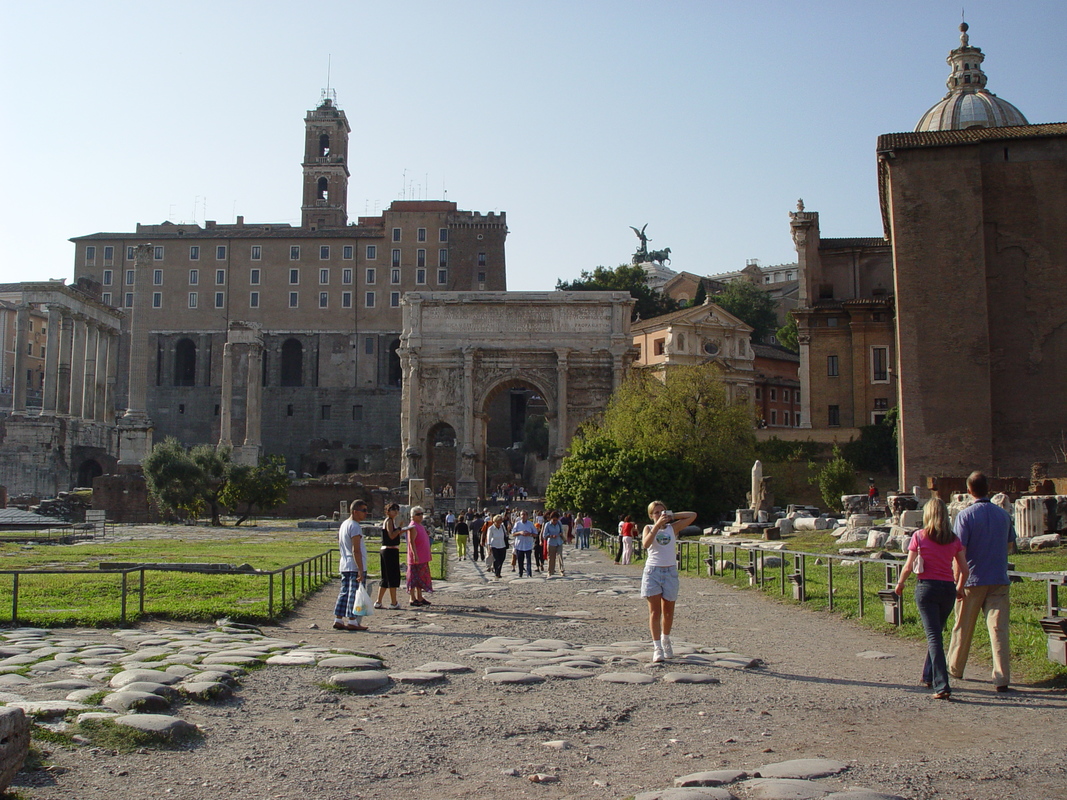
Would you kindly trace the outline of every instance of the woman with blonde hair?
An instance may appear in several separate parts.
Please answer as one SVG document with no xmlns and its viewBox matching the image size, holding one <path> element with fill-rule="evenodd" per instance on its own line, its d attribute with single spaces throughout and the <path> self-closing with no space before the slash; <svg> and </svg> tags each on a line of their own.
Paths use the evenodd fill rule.
<svg viewBox="0 0 1067 800">
<path fill-rule="evenodd" d="M 648 504 L 648 514 L 653 523 L 645 526 L 642 537 L 642 543 L 648 554 L 642 576 L 640 595 L 647 599 L 649 611 L 649 626 L 653 641 L 652 662 L 656 664 L 674 656 L 670 636 L 673 623 L 674 610 L 679 590 L 676 549 L 678 533 L 696 520 L 696 512 L 670 512 L 662 501 L 657 500 Z"/>
<path fill-rule="evenodd" d="M 923 669 L 922 684 L 934 690 L 933 698 L 948 700 L 952 696 L 943 639 L 943 630 L 957 598 L 963 598 L 963 588 L 969 575 L 966 550 L 959 538 L 953 533 L 945 503 L 935 496 L 924 505 L 923 528 L 913 535 L 908 547 L 908 557 L 895 588 L 896 594 L 901 595 L 908 576 L 914 571 L 917 578 L 915 600 L 926 635 L 928 650 Z"/>
<path fill-rule="evenodd" d="M 407 534 L 407 575 L 406 586 L 409 592 L 410 606 L 417 607 L 431 605 L 430 601 L 424 599 L 423 592 L 433 592 L 432 582 L 429 565 L 432 558 L 429 534 L 423 525 L 424 509 L 420 506 L 413 506 L 410 510 L 411 521 L 404 529 Z"/>
</svg>

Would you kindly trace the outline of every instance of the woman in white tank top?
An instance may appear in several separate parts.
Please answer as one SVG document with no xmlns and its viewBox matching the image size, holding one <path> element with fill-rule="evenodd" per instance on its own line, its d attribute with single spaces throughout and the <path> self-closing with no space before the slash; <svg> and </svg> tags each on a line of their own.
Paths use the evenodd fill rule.
<svg viewBox="0 0 1067 800">
<path fill-rule="evenodd" d="M 649 624 L 653 642 L 652 663 L 658 663 L 674 656 L 670 636 L 679 586 L 676 549 L 677 533 L 691 524 L 696 518 L 695 512 L 670 512 L 662 501 L 657 500 L 649 504 L 648 513 L 652 523 L 644 527 L 642 543 L 648 555 L 642 576 L 641 595 L 647 599 L 649 610 Z"/>
</svg>

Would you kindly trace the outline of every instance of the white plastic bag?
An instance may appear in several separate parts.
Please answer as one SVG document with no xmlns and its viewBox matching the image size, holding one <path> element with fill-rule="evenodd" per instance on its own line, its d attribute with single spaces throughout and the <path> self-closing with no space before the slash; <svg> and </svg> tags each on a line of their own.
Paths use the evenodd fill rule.
<svg viewBox="0 0 1067 800">
<path fill-rule="evenodd" d="M 364 584 L 360 583 L 354 597 L 351 610 L 350 617 L 368 617 L 372 615 L 373 611 L 373 602 Z"/>
</svg>

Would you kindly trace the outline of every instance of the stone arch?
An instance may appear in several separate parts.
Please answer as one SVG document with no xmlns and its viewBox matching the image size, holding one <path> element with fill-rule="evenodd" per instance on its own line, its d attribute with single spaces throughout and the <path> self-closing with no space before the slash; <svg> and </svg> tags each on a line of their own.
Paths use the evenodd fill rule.
<svg viewBox="0 0 1067 800">
<path fill-rule="evenodd" d="M 456 427 L 447 421 L 440 420 L 429 427 L 424 438 L 424 451 L 426 455 L 422 465 L 425 485 L 439 495 L 446 484 L 454 488 L 458 480 L 459 471 L 457 442 L 458 436 Z"/>
<path fill-rule="evenodd" d="M 509 481 L 516 473 L 523 475 L 526 450 L 517 450 L 513 447 L 524 440 L 524 425 L 532 396 L 537 398 L 536 408 L 543 414 L 547 423 L 549 442 L 559 439 L 558 420 L 552 395 L 535 376 L 523 376 L 519 369 L 507 375 L 486 383 L 476 397 L 474 409 L 475 427 L 476 472 L 479 490 L 489 497 L 497 483 Z"/>
<path fill-rule="evenodd" d="M 97 460 L 89 458 L 83 461 L 78 468 L 76 485 L 79 487 L 92 487 L 94 479 L 102 475 L 104 471 L 102 467 Z"/>
</svg>

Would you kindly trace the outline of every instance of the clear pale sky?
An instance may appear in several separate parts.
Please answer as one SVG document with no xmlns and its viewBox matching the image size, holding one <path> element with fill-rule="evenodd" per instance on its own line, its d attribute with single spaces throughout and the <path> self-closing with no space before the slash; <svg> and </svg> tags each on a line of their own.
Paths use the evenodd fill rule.
<svg viewBox="0 0 1067 800">
<path fill-rule="evenodd" d="M 375 213 L 394 199 L 449 199 L 465 210 L 508 212 L 508 288 L 544 291 L 586 269 L 628 261 L 638 242 L 629 227 L 647 224 L 651 248 L 672 247 L 673 269 L 710 274 L 742 268 L 749 257 L 766 265 L 795 261 L 786 215 L 802 196 L 808 210 L 820 212 L 823 236 L 881 236 L 874 151 L 878 134 L 911 130 L 924 111 L 946 94 L 947 53 L 959 44 L 959 0 L 830 0 L 741 2 L 531 1 L 305 2 L 33 2 L 0 0 L 0 114 L 0 282 L 72 277 L 73 236 L 103 231 L 133 231 L 137 222 L 232 220 L 299 223 L 304 114 L 317 105 L 328 78 L 351 124 L 349 218 Z M 971 0 L 966 7 L 972 45 L 983 49 L 989 90 L 1016 105 L 1032 123 L 1067 121 L 1067 3 L 1062 0 Z"/>
</svg>

